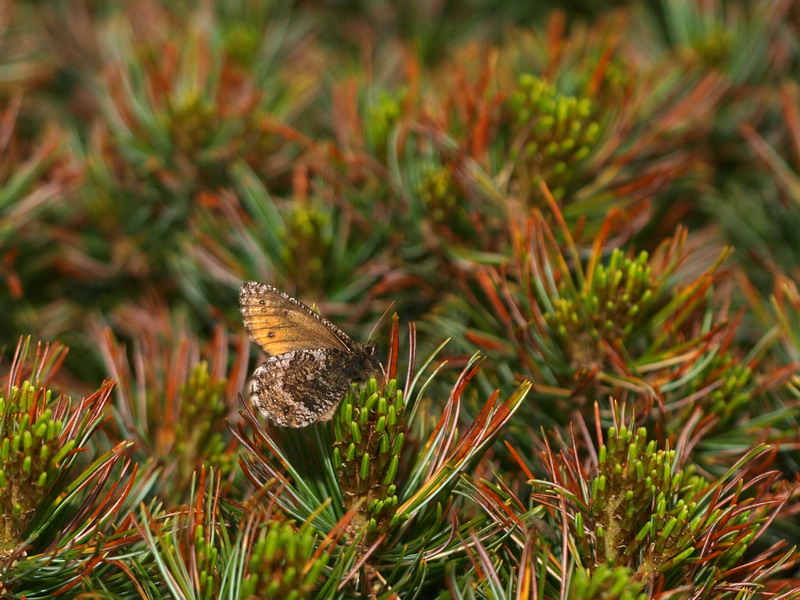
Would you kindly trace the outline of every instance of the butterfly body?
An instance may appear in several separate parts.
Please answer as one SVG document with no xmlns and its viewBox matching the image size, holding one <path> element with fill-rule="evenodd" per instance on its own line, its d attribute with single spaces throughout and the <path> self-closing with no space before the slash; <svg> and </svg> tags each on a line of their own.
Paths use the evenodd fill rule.
<svg viewBox="0 0 800 600">
<path fill-rule="evenodd" d="M 329 420 L 352 382 L 365 380 L 370 374 L 379 370 L 380 365 L 375 356 L 375 344 L 363 345 L 355 342 L 337 327 L 304 304 L 271 286 L 256 282 L 246 282 L 240 289 L 240 308 L 245 326 L 252 339 L 269 358 L 253 373 L 249 398 L 251 405 L 264 416 L 278 425 L 290 427 L 303 427 L 315 422 Z"/>
</svg>

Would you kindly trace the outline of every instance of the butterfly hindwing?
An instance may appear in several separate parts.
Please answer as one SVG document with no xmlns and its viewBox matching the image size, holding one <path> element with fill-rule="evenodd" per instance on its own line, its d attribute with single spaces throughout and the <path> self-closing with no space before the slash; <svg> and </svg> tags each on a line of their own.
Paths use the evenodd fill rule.
<svg viewBox="0 0 800 600">
<path fill-rule="evenodd" d="M 245 327 L 253 340 L 264 352 L 267 356 L 276 356 L 297 350 L 314 349 L 330 349 L 351 350 L 353 342 L 345 333 L 304 304 L 275 288 L 266 284 L 257 282 L 246 282 L 241 287 L 239 297 L 240 309 Z"/>
<path fill-rule="evenodd" d="M 303 427 L 320 420 L 327 420 L 347 391 L 353 378 L 349 364 L 352 357 L 345 352 L 337 349 L 315 349 L 311 350 L 297 350 L 270 358 L 255 371 L 251 382 L 250 399 L 252 406 L 276 424 L 289 427 Z"/>
</svg>

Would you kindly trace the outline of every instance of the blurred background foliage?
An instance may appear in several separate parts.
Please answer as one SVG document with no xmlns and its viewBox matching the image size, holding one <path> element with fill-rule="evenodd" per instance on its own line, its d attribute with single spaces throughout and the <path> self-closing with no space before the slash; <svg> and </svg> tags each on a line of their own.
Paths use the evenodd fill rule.
<svg viewBox="0 0 800 600">
<path fill-rule="evenodd" d="M 221 0 L 189 1 L 5 0 L 0 6 L 0 594 L 10 597 L 207 598 L 789 598 L 798 596 L 800 343 L 800 6 L 790 0 L 683 0 L 502 2 L 498 0 Z M 263 280 L 317 307 L 356 339 L 376 338 L 390 377 L 385 388 L 371 381 L 349 393 L 332 423 L 289 432 L 262 423 L 239 401 L 258 356 L 243 334 L 235 297 L 244 280 Z"/>
</svg>

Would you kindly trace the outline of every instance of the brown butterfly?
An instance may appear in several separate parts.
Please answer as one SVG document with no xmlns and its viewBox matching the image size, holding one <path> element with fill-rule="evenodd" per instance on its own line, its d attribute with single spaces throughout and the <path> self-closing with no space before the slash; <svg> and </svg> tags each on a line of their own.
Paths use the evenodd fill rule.
<svg viewBox="0 0 800 600">
<path fill-rule="evenodd" d="M 316 422 L 329 420 L 352 382 L 364 380 L 382 367 L 375 356 L 375 343 L 362 345 L 354 341 L 336 326 L 304 304 L 275 288 L 260 282 L 245 282 L 240 289 L 239 302 L 244 324 L 251 338 L 269 358 L 255 370 L 251 382 L 249 399 L 253 407 L 275 424 L 288 427 L 303 427 Z"/>
</svg>

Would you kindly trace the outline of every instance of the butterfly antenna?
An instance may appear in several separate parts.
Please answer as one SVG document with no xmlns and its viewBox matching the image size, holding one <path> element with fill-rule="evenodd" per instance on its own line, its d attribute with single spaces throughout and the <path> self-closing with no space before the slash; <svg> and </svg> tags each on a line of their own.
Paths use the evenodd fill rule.
<svg viewBox="0 0 800 600">
<path fill-rule="evenodd" d="M 376 330 L 378 326 L 383 320 L 387 315 L 394 305 L 396 301 L 392 300 L 391 302 L 380 318 L 378 320 L 373 327 L 367 339 L 369 341 L 372 337 Z"/>
<path fill-rule="evenodd" d="M 368 337 L 368 341 L 372 338 L 377 328 L 395 304 L 395 300 L 392 300 L 380 318 L 376 322 L 371 331 Z M 382 383 L 385 384 L 389 379 L 386 370 L 384 366 L 381 362 L 377 362 L 380 368 L 380 373 L 382 377 Z"/>
</svg>

